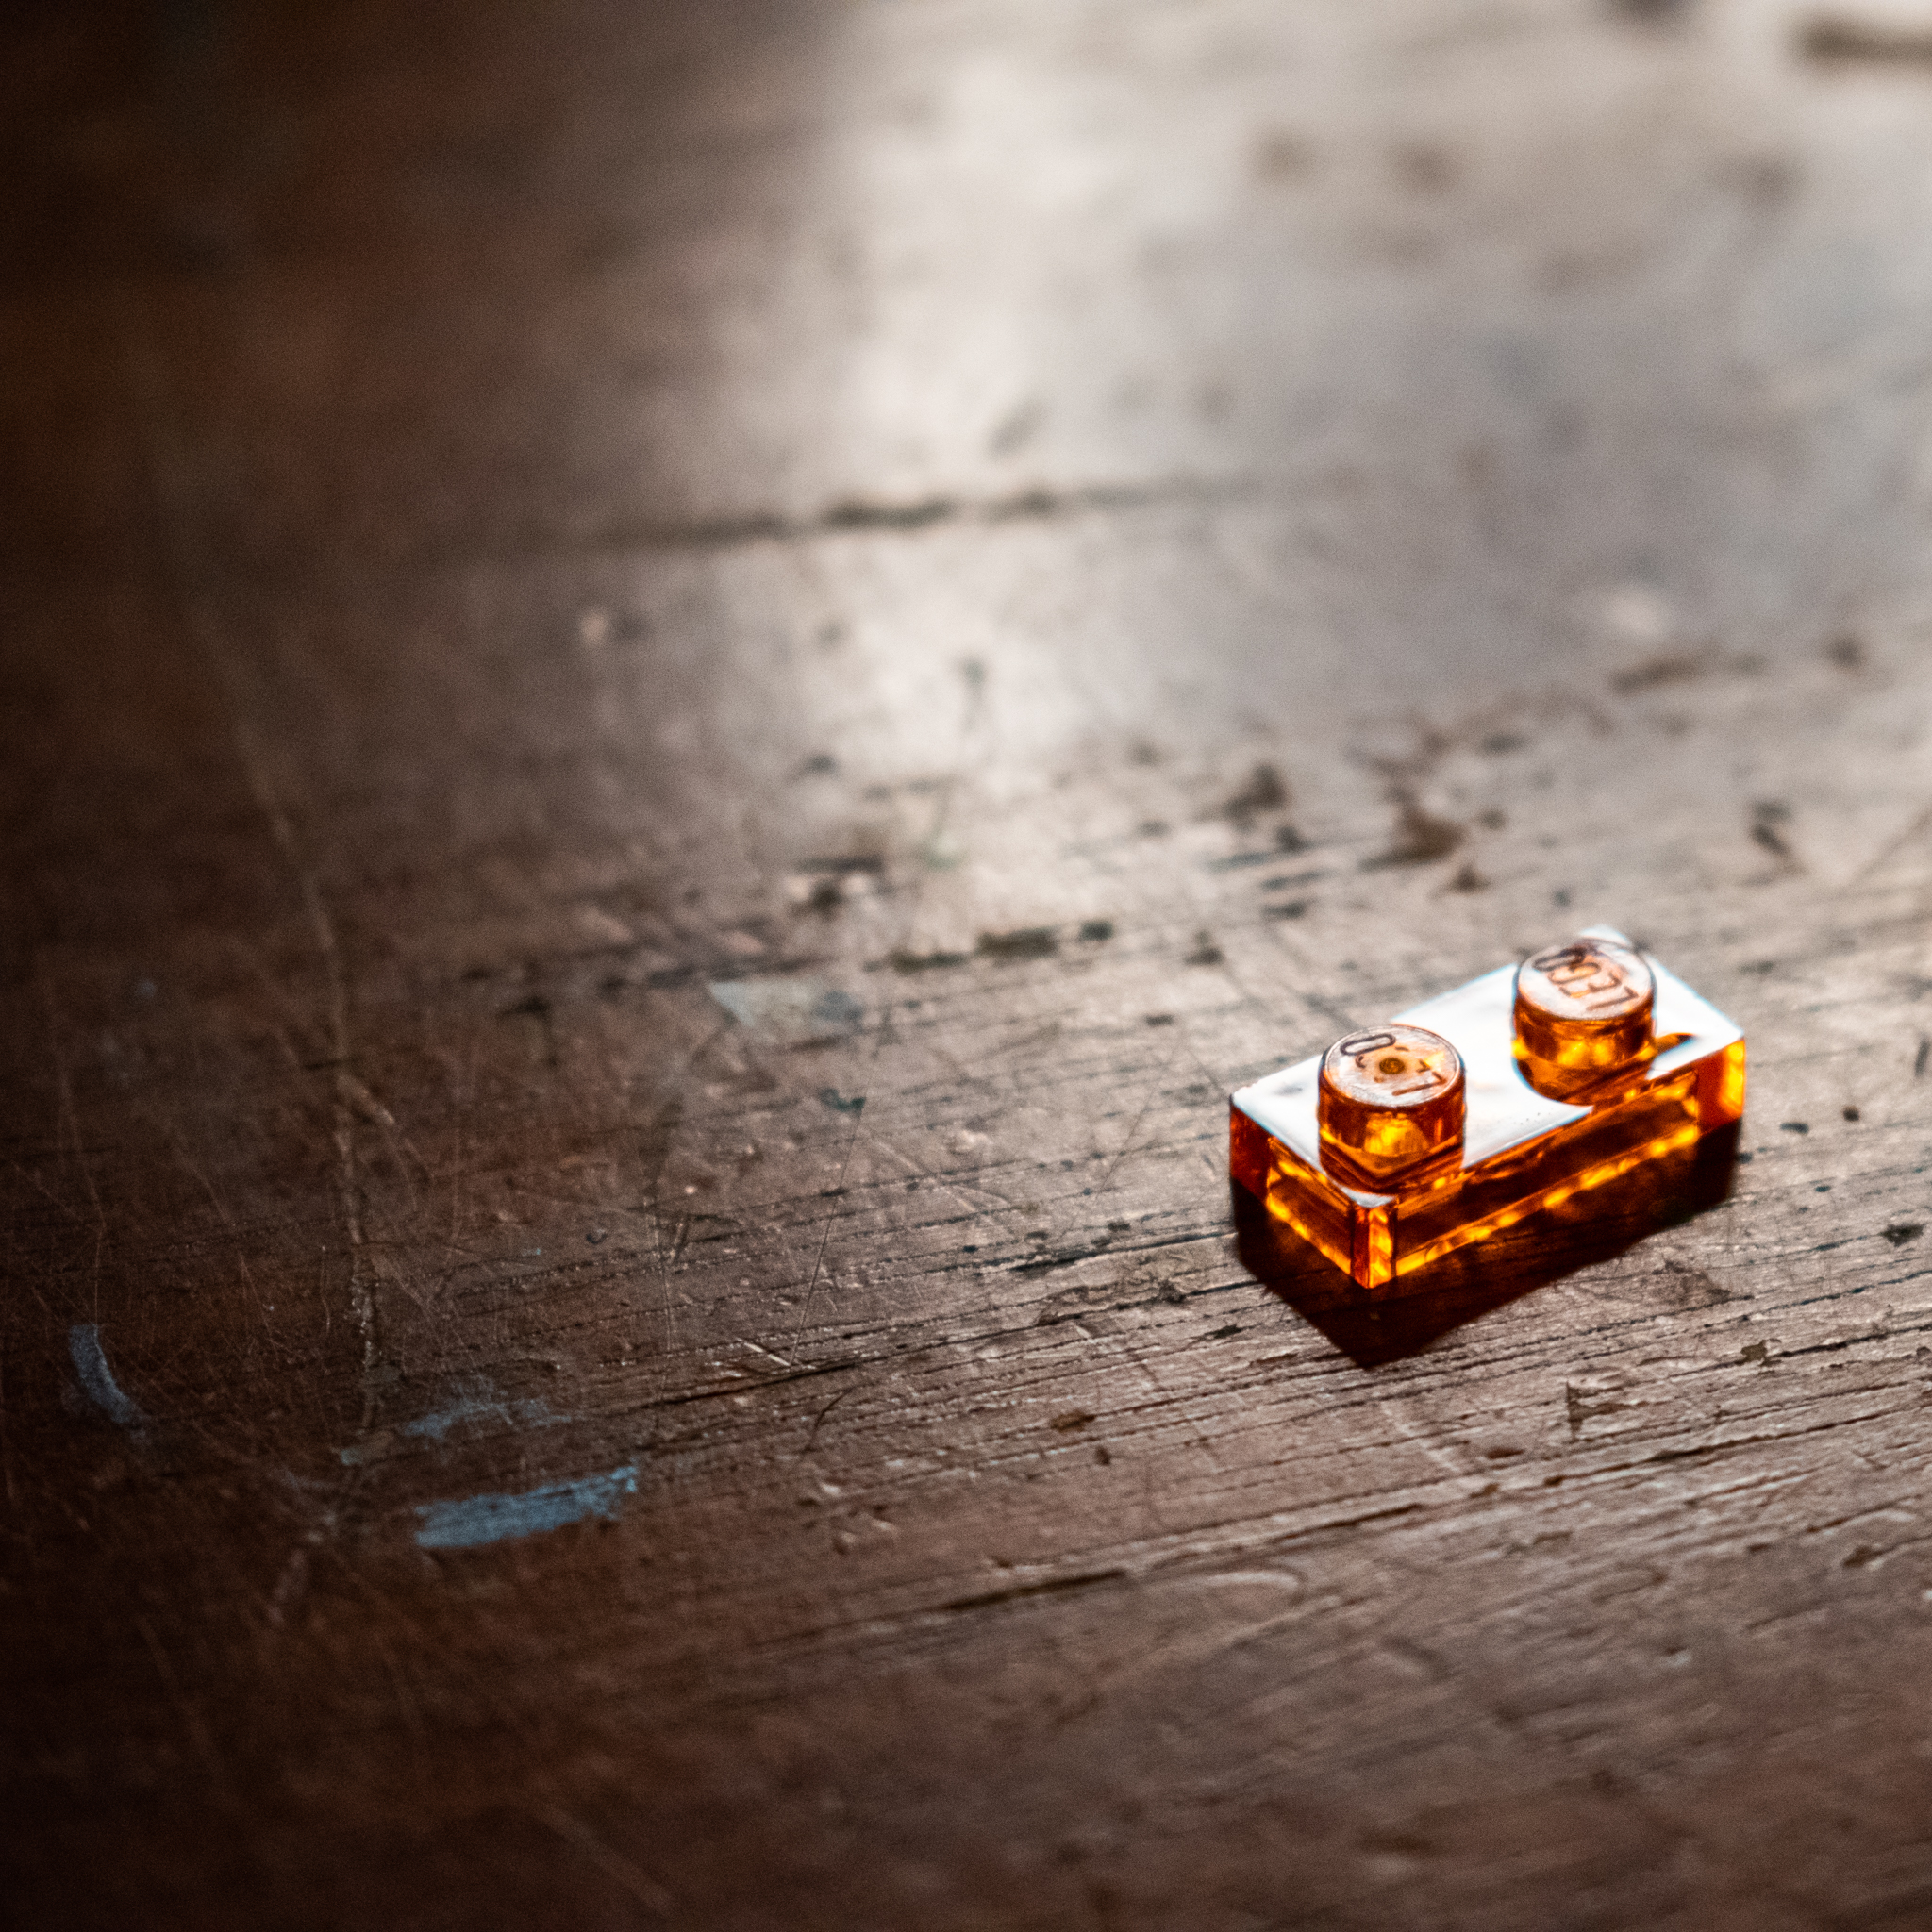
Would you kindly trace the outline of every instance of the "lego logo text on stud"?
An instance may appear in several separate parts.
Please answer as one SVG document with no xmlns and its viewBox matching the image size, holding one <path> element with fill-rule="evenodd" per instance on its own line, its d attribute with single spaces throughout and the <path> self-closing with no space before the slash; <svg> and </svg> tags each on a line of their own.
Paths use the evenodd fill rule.
<svg viewBox="0 0 1932 1932">
<path fill-rule="evenodd" d="M 1399 1193 L 1456 1169 L 1461 1149 L 1465 1112 L 1465 1078 L 1461 1058 L 1448 1040 L 1421 1026 L 1393 1024 L 1346 1037 L 1330 1047 L 1323 1059 L 1319 1080 L 1318 1117 L 1323 1167 L 1347 1186 Z"/>
<path fill-rule="evenodd" d="M 1580 937 L 1531 956 L 1516 972 L 1513 1011 L 1516 1056 L 1529 1083 L 1541 1093 L 1566 1100 L 1614 1088 L 1639 1073 L 1654 1048 L 1656 983 L 1651 968 L 1633 947 L 1602 937 Z"/>
</svg>

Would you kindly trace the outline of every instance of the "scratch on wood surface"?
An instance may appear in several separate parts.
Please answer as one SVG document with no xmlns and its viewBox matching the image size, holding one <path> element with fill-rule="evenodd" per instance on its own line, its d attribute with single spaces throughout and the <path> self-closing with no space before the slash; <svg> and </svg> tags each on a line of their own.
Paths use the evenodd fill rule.
<svg viewBox="0 0 1932 1932">
<path fill-rule="evenodd" d="M 918 534 L 950 525 L 997 525 L 1053 522 L 1066 518 L 1143 508 L 1233 502 L 1260 492 L 1264 479 L 1249 475 L 1195 475 L 1184 473 L 1141 479 L 1106 482 L 1060 490 L 1034 487 L 993 497 L 946 493 L 908 499 L 844 498 L 797 516 L 761 509 L 686 523 L 620 520 L 593 529 L 561 529 L 534 524 L 511 537 L 497 535 L 487 552 L 474 551 L 458 541 L 424 545 L 415 555 L 419 564 L 451 564 L 472 557 L 542 556 L 561 551 L 576 558 L 604 551 L 725 550 L 757 545 L 796 545 L 855 533 Z"/>
<path fill-rule="evenodd" d="M 865 1129 L 863 1110 L 876 1076 L 879 1058 L 888 1039 L 891 1037 L 891 1005 L 889 1000 L 881 1003 L 879 1019 L 866 1065 L 864 1083 L 849 1116 L 854 1124 L 844 1148 L 833 1191 L 843 1191 L 855 1151 Z M 832 1216 L 824 1215 L 811 1270 L 791 1339 L 794 1346 L 804 1337 L 812 1303 L 823 1272 L 824 1257 L 833 1224 Z M 915 887 L 912 910 L 908 918 L 916 913 L 918 891 Z"/>
<path fill-rule="evenodd" d="M 203 1191 L 232 1240 L 233 1249 L 239 1271 L 258 1308 L 267 1311 L 269 1305 L 256 1283 L 240 1230 L 226 1205 L 198 1163 L 193 1160 L 177 1134 L 165 1125 L 162 1131 L 178 1162 Z"/>
<path fill-rule="evenodd" d="M 1309 1606 L 1298 1602 L 1291 1607 L 1232 1624 L 1208 1624 L 1121 1659 L 1111 1670 L 1103 1666 L 1092 1674 L 1086 1695 L 1059 1717 L 1062 1724 L 1092 1711 L 1110 1697 L 1175 1669 L 1194 1669 L 1265 1640 L 1308 1617 Z M 1302 1581 L 1291 1573 L 1243 1571 L 1192 1577 L 1163 1579 L 1160 1587 L 1208 1590 L 1262 1588 L 1299 1597 L 1303 1592 Z"/>
<path fill-rule="evenodd" d="M 394 1648 L 379 1623 L 371 1627 L 373 1643 L 389 1677 L 397 1709 L 409 1739 L 419 1777 L 431 1774 L 428 1737 L 418 1704 Z"/>
<path fill-rule="evenodd" d="M 199 1758 L 222 1808 L 231 1810 L 236 1807 L 236 1795 L 226 1769 L 216 1749 L 213 1739 L 197 1706 L 189 1699 L 151 1622 L 143 1615 L 133 1620 L 148 1649 L 156 1670 L 195 1757 Z"/>
<path fill-rule="evenodd" d="M 204 554 L 190 486 L 191 464 L 172 408 L 166 375 L 158 353 L 123 293 L 120 313 L 121 345 L 168 572 L 185 627 L 199 648 L 226 703 L 231 738 L 245 782 L 297 890 L 325 977 L 324 1014 L 334 1095 L 332 1139 L 337 1159 L 338 1192 L 348 1253 L 350 1304 L 361 1343 L 361 1428 L 365 1433 L 374 1424 L 379 1350 L 375 1291 L 366 1259 L 354 1126 L 357 1100 L 347 971 L 335 924 L 322 890 L 320 874 L 278 791 L 250 714 L 243 667 L 217 612 L 212 570 Z"/>
<path fill-rule="evenodd" d="M 266 1605 L 266 1614 L 270 1623 L 278 1627 L 283 1625 L 291 1609 L 299 1602 L 308 1586 L 311 1557 L 307 1541 L 296 1545 L 285 1561 L 269 1594 Z"/>
<path fill-rule="evenodd" d="M 1932 805 L 1927 805 L 1915 813 L 1901 828 L 1884 840 L 1871 858 L 1852 873 L 1841 890 L 1848 894 L 1868 883 L 1885 865 L 1917 839 L 1932 828 Z"/>
<path fill-rule="evenodd" d="M 9 1509 L 17 1509 L 19 1498 L 15 1476 L 11 1442 L 11 1431 L 6 1382 L 7 1356 L 5 1330 L 0 1330 L 0 1481 L 3 1481 Z M 0 1274 L 0 1292 L 4 1292 L 8 1284 L 6 1276 Z"/>
<path fill-rule="evenodd" d="M 582 1851 L 591 1863 L 638 1904 L 656 1916 L 669 1917 L 676 1902 L 669 1890 L 610 1847 L 575 1815 L 558 1804 L 534 1806 L 530 1813 L 563 1840 Z"/>
<path fill-rule="evenodd" d="M 48 1020 L 47 1036 L 54 1058 L 59 1103 L 59 1140 L 64 1153 L 71 1144 L 72 1156 L 80 1171 L 93 1212 L 94 1241 L 91 1274 L 91 1291 L 93 1303 L 98 1304 L 102 1265 L 107 1246 L 108 1229 L 107 1216 L 79 1125 L 74 1100 L 71 1074 L 60 1047 L 60 1024 L 51 982 L 42 974 L 41 988 Z"/>
</svg>

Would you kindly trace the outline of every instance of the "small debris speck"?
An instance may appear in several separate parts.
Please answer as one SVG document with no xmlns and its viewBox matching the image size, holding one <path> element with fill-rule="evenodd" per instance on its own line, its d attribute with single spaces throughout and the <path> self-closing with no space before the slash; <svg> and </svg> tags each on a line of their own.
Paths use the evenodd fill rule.
<svg viewBox="0 0 1932 1932">
<path fill-rule="evenodd" d="M 1363 871 L 1427 864 L 1447 857 L 1466 837 L 1466 828 L 1455 821 L 1434 815 L 1423 809 L 1413 798 L 1399 795 L 1396 835 L 1389 848 L 1361 861 Z"/>
<path fill-rule="evenodd" d="M 1054 927 L 1041 926 L 1002 933 L 982 932 L 977 942 L 977 951 L 984 956 L 1004 962 L 1049 958 L 1058 951 L 1058 938 Z"/>
<path fill-rule="evenodd" d="M 961 966 L 968 963 L 969 956 L 961 952 L 938 951 L 918 955 L 901 947 L 889 955 L 887 963 L 897 973 L 908 974 L 937 969 Z"/>
<path fill-rule="evenodd" d="M 1807 1135 L 1809 1130 L 1808 1123 L 1800 1121 L 1788 1121 L 1780 1123 L 1780 1131 L 1801 1135 Z"/>
<path fill-rule="evenodd" d="M 1222 814 L 1239 827 L 1245 827 L 1262 814 L 1286 808 L 1291 802 L 1289 791 L 1278 770 L 1266 762 L 1256 765 L 1245 782 L 1222 807 Z"/>
<path fill-rule="evenodd" d="M 1806 58 L 1817 63 L 1906 67 L 1932 64 L 1932 34 L 1913 26 L 1827 16 L 1813 21 L 1799 37 L 1799 47 Z"/>
</svg>

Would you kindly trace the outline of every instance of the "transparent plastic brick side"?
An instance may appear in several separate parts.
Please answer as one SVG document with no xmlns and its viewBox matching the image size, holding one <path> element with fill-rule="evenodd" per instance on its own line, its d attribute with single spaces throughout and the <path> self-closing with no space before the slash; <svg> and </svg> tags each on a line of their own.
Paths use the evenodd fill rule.
<svg viewBox="0 0 1932 1932">
<path fill-rule="evenodd" d="M 1641 960 L 1624 971 L 1652 1001 L 1650 1037 L 1624 1060 L 1584 1080 L 1549 1078 L 1549 1061 L 1524 1047 L 1517 966 L 1505 966 L 1395 1016 L 1390 1028 L 1424 1028 L 1452 1044 L 1462 1064 L 1464 1122 L 1459 1158 L 1391 1192 L 1352 1186 L 1361 1171 L 1335 1158 L 1333 1131 L 1324 1161 L 1322 1078 L 1323 1065 L 1354 1039 L 1235 1092 L 1231 1108 L 1231 1172 L 1274 1217 L 1369 1290 L 1382 1290 L 1450 1253 L 1683 1149 L 1742 1117 L 1746 1047 L 1740 1029 L 1656 961 L 1635 954 L 1622 935 L 1597 926 L 1571 943 L 1601 941 L 1607 958 Z M 1530 1048 L 1550 1052 L 1545 1037 L 1532 1032 Z M 1591 985 L 1569 967 L 1570 984 Z"/>
</svg>

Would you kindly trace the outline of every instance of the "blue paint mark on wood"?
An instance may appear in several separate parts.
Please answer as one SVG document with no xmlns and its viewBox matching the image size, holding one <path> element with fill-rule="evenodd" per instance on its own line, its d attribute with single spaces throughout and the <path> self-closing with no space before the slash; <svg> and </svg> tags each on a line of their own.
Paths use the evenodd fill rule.
<svg viewBox="0 0 1932 1932">
<path fill-rule="evenodd" d="M 417 1512 L 424 1523 L 415 1539 L 420 1547 L 434 1549 L 468 1548 L 549 1531 L 594 1516 L 614 1521 L 623 1496 L 636 1494 L 638 1466 L 628 1465 L 604 1474 L 542 1487 L 519 1494 L 484 1494 L 463 1499 L 418 1506 Z"/>
<path fill-rule="evenodd" d="M 508 1429 L 546 1427 L 569 1424 L 573 1417 L 554 1411 L 541 1399 L 505 1399 L 487 1377 L 466 1378 L 446 1407 L 402 1424 L 400 1436 L 444 1444 L 458 1426 L 494 1423 Z M 396 1431 L 382 1429 L 337 1452 L 341 1462 L 348 1467 L 380 1462 L 396 1449 Z M 474 1433 L 489 1433 L 480 1427 Z"/>
<path fill-rule="evenodd" d="M 143 1412 L 119 1386 L 106 1358 L 97 1324 L 78 1324 L 71 1326 L 69 1340 L 70 1356 L 83 1390 L 95 1406 L 116 1424 L 139 1436 L 147 1420 Z"/>
<path fill-rule="evenodd" d="M 810 977 L 776 977 L 709 983 L 708 991 L 741 1024 L 783 1044 L 795 1045 L 832 1041 L 857 1033 L 863 1024 L 864 1007 L 855 996 Z"/>
<path fill-rule="evenodd" d="M 554 1412 L 540 1398 L 508 1402 L 492 1394 L 485 1383 L 475 1391 L 462 1394 L 444 1408 L 403 1424 L 403 1435 L 442 1441 L 458 1424 L 493 1418 L 508 1426 L 519 1423 L 537 1428 L 568 1423 L 573 1418 Z"/>
</svg>

